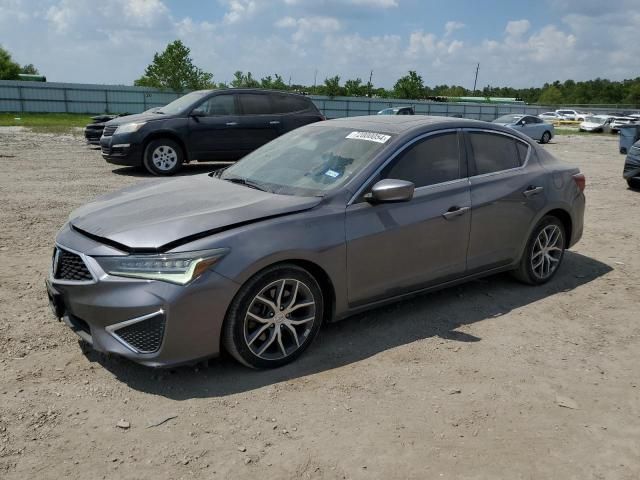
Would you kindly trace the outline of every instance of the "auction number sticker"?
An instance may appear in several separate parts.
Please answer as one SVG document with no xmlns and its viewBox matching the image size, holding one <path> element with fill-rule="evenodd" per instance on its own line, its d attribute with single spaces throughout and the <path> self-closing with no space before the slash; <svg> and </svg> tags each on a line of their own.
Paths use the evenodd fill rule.
<svg viewBox="0 0 640 480">
<path fill-rule="evenodd" d="M 379 133 L 371 132 L 363 132 L 353 131 L 344 138 L 351 139 L 356 139 L 370 141 L 383 144 L 387 142 L 392 136 Z"/>
</svg>

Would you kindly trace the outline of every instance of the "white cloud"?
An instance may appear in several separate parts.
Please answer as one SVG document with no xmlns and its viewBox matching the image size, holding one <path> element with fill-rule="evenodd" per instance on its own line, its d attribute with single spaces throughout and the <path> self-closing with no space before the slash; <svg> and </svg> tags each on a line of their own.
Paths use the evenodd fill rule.
<svg viewBox="0 0 640 480">
<path fill-rule="evenodd" d="M 228 10 L 224 17 L 225 23 L 230 24 L 236 23 L 245 19 L 253 15 L 257 9 L 257 3 L 253 0 L 228 0 Z"/>
<path fill-rule="evenodd" d="M 296 19 L 292 17 L 283 17 L 276 22 L 275 26 L 279 28 L 297 28 L 291 37 L 294 42 L 303 42 L 308 40 L 314 34 L 321 33 L 334 32 L 340 30 L 341 24 L 336 18 L 324 16 L 312 16 L 308 17 L 302 17 Z"/>
<path fill-rule="evenodd" d="M 513 37 L 518 37 L 524 35 L 530 29 L 531 25 L 529 21 L 525 19 L 521 20 L 513 21 L 508 21 L 505 31 L 506 34 Z"/>
<path fill-rule="evenodd" d="M 370 7 L 385 8 L 398 7 L 398 0 L 351 0 L 352 4 L 361 6 Z"/>
<path fill-rule="evenodd" d="M 463 28 L 466 26 L 464 23 L 456 21 L 447 21 L 445 25 L 445 36 L 449 36 L 454 33 L 454 32 Z"/>
</svg>

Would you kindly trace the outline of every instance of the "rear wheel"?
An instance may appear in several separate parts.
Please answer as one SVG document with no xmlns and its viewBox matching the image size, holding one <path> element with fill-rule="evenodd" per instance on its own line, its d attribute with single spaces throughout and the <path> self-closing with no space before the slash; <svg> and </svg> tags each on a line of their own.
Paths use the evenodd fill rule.
<svg viewBox="0 0 640 480">
<path fill-rule="evenodd" d="M 290 362 L 302 354 L 317 335 L 323 319 L 323 298 L 321 288 L 313 276 L 305 270 L 294 265 L 283 265 L 270 268 L 256 275 L 243 286 L 230 306 L 223 329 L 223 342 L 227 351 L 240 362 L 252 368 L 274 368 Z"/>
<path fill-rule="evenodd" d="M 565 230 L 563 224 L 556 216 L 545 216 L 538 224 L 531 235 L 521 259 L 518 269 L 513 272 L 515 277 L 522 282 L 533 285 L 540 285 L 549 281 L 556 273 L 563 259 L 565 248 Z"/>
<path fill-rule="evenodd" d="M 546 144 L 550 141 L 551 137 L 551 135 L 549 131 L 545 131 L 542 136 L 540 140 L 541 145 L 542 144 Z"/>
<path fill-rule="evenodd" d="M 148 144 L 144 152 L 144 166 L 149 172 L 155 175 L 162 175 L 166 176 L 175 174 L 182 166 L 184 159 L 182 149 L 178 143 L 169 139 L 155 139 Z"/>
</svg>

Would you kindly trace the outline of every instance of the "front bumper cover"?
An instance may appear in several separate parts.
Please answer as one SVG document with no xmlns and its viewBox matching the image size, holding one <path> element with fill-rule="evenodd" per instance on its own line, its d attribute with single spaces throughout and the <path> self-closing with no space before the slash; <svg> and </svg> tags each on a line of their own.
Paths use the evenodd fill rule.
<svg viewBox="0 0 640 480">
<path fill-rule="evenodd" d="M 51 271 L 46 281 L 46 287 L 54 315 L 60 319 L 97 351 L 114 353 L 145 365 L 155 367 L 166 367 L 190 363 L 219 354 L 221 329 L 227 308 L 240 286 L 213 271 L 208 271 L 190 284 L 182 286 L 160 281 L 141 280 L 112 276 L 102 271 L 96 261 L 66 245 L 58 244 L 58 247 L 80 254 L 94 276 L 94 280 L 83 282 L 72 282 L 54 279 Z M 161 316 L 162 320 L 161 340 L 156 351 L 145 351 L 122 334 L 124 327 Z"/>
</svg>

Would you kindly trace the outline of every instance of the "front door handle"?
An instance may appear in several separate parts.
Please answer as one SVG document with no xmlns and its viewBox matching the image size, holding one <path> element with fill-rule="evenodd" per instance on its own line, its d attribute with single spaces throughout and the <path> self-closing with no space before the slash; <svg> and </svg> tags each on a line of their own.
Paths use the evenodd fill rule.
<svg viewBox="0 0 640 480">
<path fill-rule="evenodd" d="M 544 190 L 544 187 L 530 185 L 523 193 L 523 195 L 528 198 L 529 197 L 536 195 L 540 193 Z"/>
<path fill-rule="evenodd" d="M 470 207 L 463 207 L 453 206 L 441 215 L 448 220 L 462 215 L 466 213 L 466 212 L 470 210 Z"/>
<path fill-rule="evenodd" d="M 236 122 L 227 122 L 226 125 L 229 126 L 236 126 L 239 124 Z"/>
<path fill-rule="evenodd" d="M 269 124 L 272 125 L 279 125 L 280 123 L 280 121 L 276 121 L 278 120 L 274 121 L 270 121 Z"/>
</svg>

